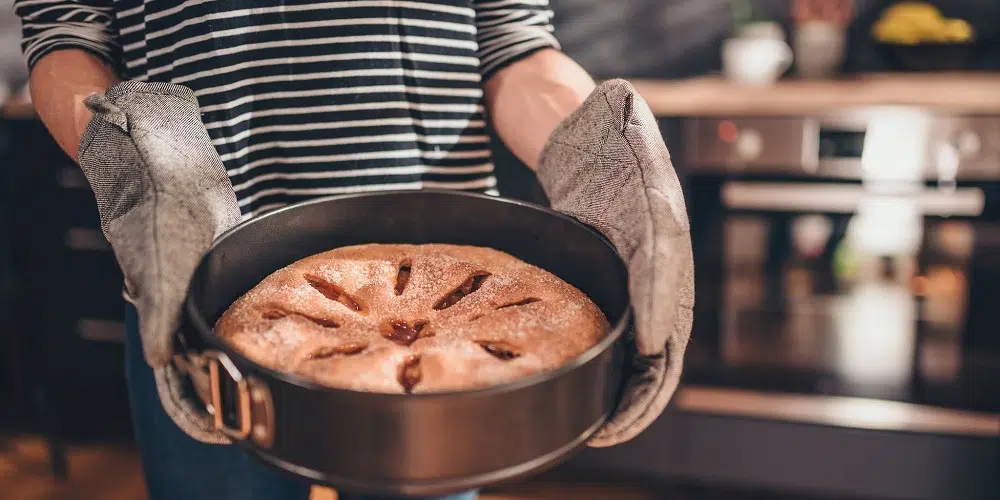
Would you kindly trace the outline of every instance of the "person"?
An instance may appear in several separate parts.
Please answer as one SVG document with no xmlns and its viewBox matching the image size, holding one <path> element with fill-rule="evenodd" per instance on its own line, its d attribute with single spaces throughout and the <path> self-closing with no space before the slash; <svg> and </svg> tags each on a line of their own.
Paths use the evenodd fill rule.
<svg viewBox="0 0 1000 500">
<path fill-rule="evenodd" d="M 158 163 L 137 133 L 144 123 L 121 109 L 121 96 L 138 88 L 157 95 L 191 90 L 205 132 L 230 182 L 225 183 L 243 221 L 282 206 L 320 196 L 378 190 L 440 188 L 499 194 L 489 147 L 490 126 L 519 160 L 535 170 L 555 196 L 553 206 L 595 225 L 611 238 L 635 271 L 638 261 L 652 277 L 656 268 L 676 270 L 632 287 L 645 302 L 658 302 L 648 287 L 689 281 L 688 242 L 668 260 L 664 241 L 685 241 L 686 221 L 682 198 L 671 194 L 665 206 L 654 198 L 640 210 L 621 210 L 632 214 L 625 228 L 618 221 L 586 220 L 586 205 L 603 201 L 566 195 L 560 183 L 580 181 L 594 189 L 599 168 L 567 170 L 572 162 L 550 144 L 558 128 L 590 98 L 599 106 L 592 77 L 558 49 L 547 0 L 228 0 L 149 1 L 143 0 L 16 0 L 15 11 L 22 21 L 22 47 L 30 72 L 31 95 L 39 116 L 63 150 L 80 163 L 97 195 L 103 226 L 125 271 L 128 292 L 148 253 L 132 260 L 108 213 L 120 191 L 138 190 L 144 179 L 128 170 L 139 163 Z M 153 305 L 127 309 L 127 381 L 145 478 L 151 500 L 307 499 L 310 486 L 264 467 L 235 446 L 211 444 L 180 427 L 157 384 L 146 329 L 159 327 L 151 311 L 170 300 L 149 297 Z M 637 307 L 639 343 L 636 365 L 660 371 L 629 386 L 635 391 L 618 427 L 603 434 L 602 446 L 628 439 L 646 427 L 660 412 L 675 388 L 690 322 L 683 320 L 693 298 L 670 296 L 683 303 L 665 319 Z M 635 162 L 667 193 L 677 182 L 658 131 L 649 144 L 651 161 Z M 635 97 L 618 87 L 622 101 L 596 116 L 630 142 L 628 129 Z M 162 116 L 152 135 L 184 135 L 170 124 L 181 120 Z M 94 140 L 92 130 L 117 124 L 115 140 Z M 642 186 L 632 180 L 622 200 L 645 199 Z M 636 177 L 615 171 L 603 180 L 619 184 Z M 544 168 L 542 157 L 547 146 L 554 149 L 555 166 Z M 645 320 L 671 322 L 662 328 L 646 326 Z M 474 491 L 447 498 L 475 498 Z M 153 224 L 147 218 L 132 225 Z M 652 330 L 664 330 L 644 340 Z"/>
</svg>

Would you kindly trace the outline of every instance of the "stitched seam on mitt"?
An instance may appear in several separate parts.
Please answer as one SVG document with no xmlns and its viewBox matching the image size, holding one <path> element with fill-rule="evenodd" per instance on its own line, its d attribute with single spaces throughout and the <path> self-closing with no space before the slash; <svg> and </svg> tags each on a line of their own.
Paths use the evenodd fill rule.
<svg viewBox="0 0 1000 500">
<path fill-rule="evenodd" d="M 552 146 L 558 145 L 559 146 L 568 148 L 580 153 L 581 153 L 596 157 L 600 155 L 589 151 L 584 150 L 576 146 L 566 143 L 558 141 L 553 141 Z M 602 152 L 603 150 L 603 144 L 602 146 Z"/>
<path fill-rule="evenodd" d="M 675 236 L 683 235 L 685 231 L 690 231 L 690 224 L 689 219 L 686 215 L 681 220 L 685 223 L 682 225 L 678 224 L 678 230 L 674 232 L 669 232 L 667 235 L 672 237 Z M 663 191 L 658 188 L 654 187 L 648 187 L 647 189 L 656 193 L 663 197 L 664 199 L 669 200 L 669 198 Z"/>
<path fill-rule="evenodd" d="M 158 200 L 160 192 L 160 186 L 157 185 L 153 176 L 149 174 L 149 162 L 142 150 L 136 146 L 130 134 L 128 136 L 132 141 L 138 155 L 146 167 L 143 171 L 145 176 L 149 179 L 151 188 L 150 198 L 153 204 L 151 227 L 151 234 L 156 254 L 152 265 L 157 284 L 155 286 L 159 297 L 164 296 L 165 280 L 161 278 L 161 273 L 160 264 L 162 256 L 162 249 L 159 244 L 159 227 L 157 220 L 159 211 L 154 208 L 158 206 Z"/>
<path fill-rule="evenodd" d="M 117 96 L 113 99 L 109 99 L 109 102 L 117 105 L 121 101 L 125 101 L 129 104 L 133 103 L 137 94 L 162 96 L 175 98 L 179 100 L 183 103 L 192 105 L 201 112 L 197 102 L 193 103 L 177 93 L 169 92 L 159 92 L 147 89 L 139 90 L 134 89 L 125 94 Z M 165 134 L 160 133 L 156 128 L 152 130 L 143 128 L 143 131 L 154 138 L 160 139 L 165 138 Z M 182 150 L 175 148 L 173 150 L 190 161 L 192 157 Z M 126 115 L 131 128 L 132 119 L 131 112 L 121 111 Z M 134 141 L 130 130 L 127 135 Z"/>
<path fill-rule="evenodd" d="M 141 198 L 139 203 L 123 213 L 110 219 L 105 223 L 102 224 L 102 229 L 107 226 L 109 229 L 112 223 L 128 215 L 141 205 L 151 200 L 155 203 L 155 198 L 154 193 L 145 193 Z M 81 158 L 83 153 L 89 151 L 89 148 L 96 139 L 101 131 L 96 129 L 87 138 L 87 144 L 82 148 L 78 154 L 78 158 Z M 138 147 L 136 147 L 130 135 L 126 131 L 121 132 L 132 145 L 141 160 L 145 161 Z M 152 187 L 154 184 L 152 176 L 149 174 L 148 169 L 142 169 L 141 175 L 148 183 Z M 102 118 L 100 121 L 108 126 L 115 128 L 113 124 Z M 93 124 L 88 124 L 88 128 Z"/>
<path fill-rule="evenodd" d="M 598 162 L 604 157 L 609 143 L 609 138 L 614 128 L 609 126 L 601 142 L 600 147 L 596 154 L 573 146 L 564 145 L 576 151 L 593 156 Z M 635 167 L 628 169 L 624 178 L 618 185 L 614 194 L 609 200 L 619 197 L 624 187 L 631 179 L 634 174 Z M 599 221 L 603 221 L 611 206 L 611 203 L 606 203 L 600 212 L 596 213 L 595 216 Z M 602 228 L 606 230 L 611 228 Z M 607 99 L 606 93 L 604 98 Z M 616 230 L 620 235 L 621 232 Z"/>
<path fill-rule="evenodd" d="M 149 130 L 145 130 L 145 132 L 155 139 L 162 139 L 166 138 L 166 135 L 159 132 Z M 179 154 L 189 161 L 193 161 L 193 158 L 184 151 L 173 147 L 173 151 Z"/>
<path fill-rule="evenodd" d="M 649 164 L 640 159 L 632 143 L 629 139 L 625 132 L 629 124 L 629 119 L 626 119 L 622 127 L 621 132 L 625 143 L 635 159 L 636 169 L 640 170 L 639 175 L 641 176 L 644 189 L 642 199 L 646 203 L 647 207 L 651 207 L 649 195 L 646 191 L 646 176 L 643 167 Z M 654 406 L 653 401 L 649 401 L 641 411 L 628 421 L 623 423 L 619 430 L 615 435 L 621 435 L 641 421 L 645 420 Z M 656 382 L 654 393 L 662 390 L 667 379 L 668 366 L 662 374 Z M 652 255 L 655 258 L 657 246 L 656 245 L 658 228 L 652 223 L 653 250 Z M 670 325 L 671 330 L 666 343 L 663 347 L 664 351 L 663 355 L 667 357 L 669 363 L 669 353 L 666 352 L 667 347 L 670 343 L 675 329 L 675 325 Z M 651 276 L 650 283 L 656 283 L 656 266 L 652 266 L 650 273 Z M 644 396 L 649 393 L 648 390 Z M 674 319 L 676 324 L 677 318 Z"/>
</svg>

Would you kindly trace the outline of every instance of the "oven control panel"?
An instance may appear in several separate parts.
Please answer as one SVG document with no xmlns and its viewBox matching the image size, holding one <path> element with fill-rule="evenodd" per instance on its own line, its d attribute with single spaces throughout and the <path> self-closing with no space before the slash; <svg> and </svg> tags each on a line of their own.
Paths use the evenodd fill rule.
<svg viewBox="0 0 1000 500">
<path fill-rule="evenodd" d="M 810 148 L 804 119 L 799 118 L 733 119 L 697 118 L 686 123 L 691 165 L 704 166 L 719 166 L 737 169 L 766 164 L 775 169 L 788 170 L 801 169 L 804 163 L 810 161 Z"/>
<path fill-rule="evenodd" d="M 1000 116 L 948 116 L 911 109 L 879 108 L 804 117 L 772 117 L 692 118 L 685 122 L 687 164 L 691 172 L 765 174 L 852 179 L 860 179 L 873 172 L 916 177 L 943 182 L 1000 180 Z"/>
</svg>

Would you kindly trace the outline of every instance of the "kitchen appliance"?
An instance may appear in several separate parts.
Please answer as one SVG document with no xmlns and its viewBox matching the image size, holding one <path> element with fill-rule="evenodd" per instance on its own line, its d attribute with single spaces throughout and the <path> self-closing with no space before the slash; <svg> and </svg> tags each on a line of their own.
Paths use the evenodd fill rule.
<svg viewBox="0 0 1000 500">
<path fill-rule="evenodd" d="M 241 224 L 220 237 L 204 257 L 194 276 L 185 305 L 186 321 L 182 343 L 189 355 L 198 355 L 209 367 L 212 388 L 208 403 L 217 427 L 264 461 L 307 479 L 366 494 L 437 495 L 478 487 L 528 474 L 557 464 L 586 442 L 615 407 L 622 373 L 625 335 L 630 319 L 625 267 L 612 246 L 598 233 L 571 218 L 536 205 L 477 194 L 433 191 L 409 191 L 337 196 L 289 206 Z M 336 247 L 371 242 L 468 244 L 497 248 L 551 272 L 579 288 L 603 310 L 612 326 L 605 340 L 558 370 L 479 390 L 439 394 L 413 395 L 374 394 L 322 387 L 291 374 L 272 371 L 244 358 L 214 337 L 211 326 L 230 303 L 274 271 L 301 258 Z"/>
<path fill-rule="evenodd" d="M 720 484 L 826 498 L 878 498 L 888 500 L 992 500 L 1000 497 L 1000 377 L 1000 307 L 1000 224 L 995 206 L 1000 175 L 1000 117 L 955 115 L 912 108 L 886 107 L 792 116 L 773 110 L 766 116 L 689 116 L 660 122 L 684 184 L 691 226 L 696 273 L 695 317 L 681 384 L 667 411 L 642 436 L 616 447 L 586 450 L 562 468 L 576 476 Z"/>
<path fill-rule="evenodd" d="M 1000 383 L 993 374 L 1000 372 L 1000 315 L 995 303 L 1000 291 L 1000 220 L 994 206 L 1000 199 L 1000 117 L 954 115 L 900 106 L 846 110 L 813 116 L 754 118 L 694 118 L 686 121 L 686 156 L 699 292 L 693 340 L 686 379 L 692 383 L 770 391 L 869 398 L 1000 415 Z"/>
</svg>

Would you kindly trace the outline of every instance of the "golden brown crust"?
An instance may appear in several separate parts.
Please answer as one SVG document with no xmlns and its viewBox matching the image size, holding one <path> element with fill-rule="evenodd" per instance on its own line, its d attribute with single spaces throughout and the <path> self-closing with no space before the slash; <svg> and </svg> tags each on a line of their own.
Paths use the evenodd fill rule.
<svg viewBox="0 0 1000 500">
<path fill-rule="evenodd" d="M 499 251 L 480 247 L 434 244 L 420 245 L 372 244 L 340 248 L 302 259 L 270 275 L 229 307 L 215 326 L 217 334 L 250 359 L 273 369 L 294 373 L 325 385 L 362 391 L 392 393 L 421 393 L 471 389 L 494 385 L 561 366 L 600 341 L 609 327 L 601 311 L 579 290 L 547 272 Z"/>
</svg>

